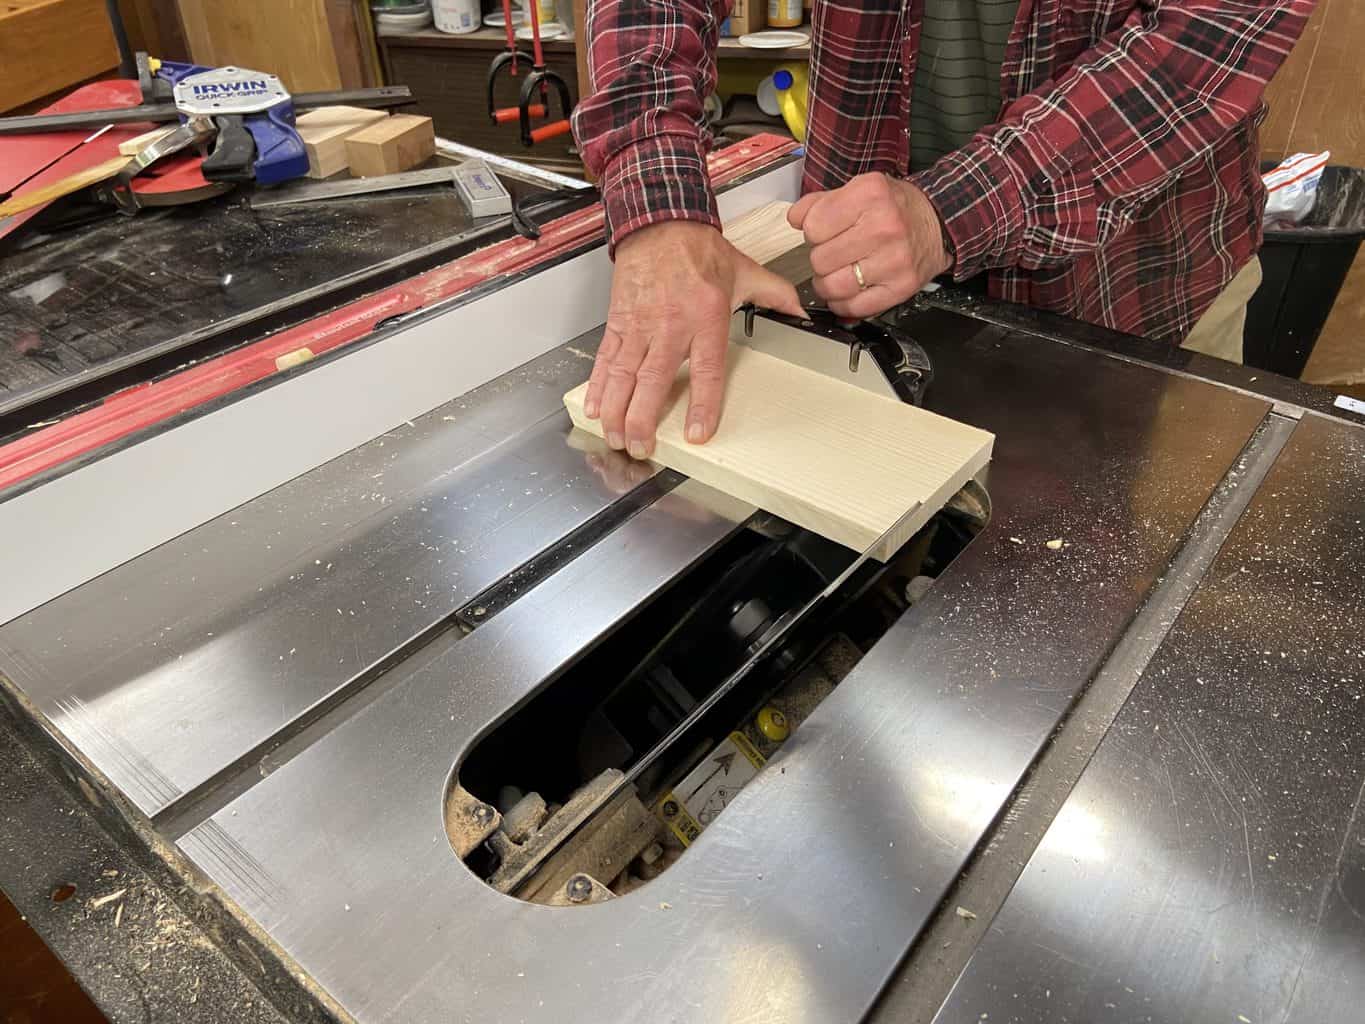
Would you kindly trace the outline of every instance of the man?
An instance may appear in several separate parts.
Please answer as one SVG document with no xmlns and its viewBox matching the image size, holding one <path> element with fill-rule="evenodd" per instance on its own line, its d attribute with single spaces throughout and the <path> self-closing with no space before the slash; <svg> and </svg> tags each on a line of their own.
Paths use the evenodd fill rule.
<svg viewBox="0 0 1365 1024">
<path fill-rule="evenodd" d="M 865 318 L 905 301 L 934 276 L 951 271 L 957 281 L 987 274 L 990 294 L 1179 345 L 1227 289 L 1234 321 L 1253 288 L 1264 194 L 1257 167 L 1263 89 L 1303 29 L 1314 0 L 815 0 L 804 194 L 788 217 L 806 235 L 816 291 L 838 314 Z M 745 300 L 797 314 L 794 288 L 740 254 L 721 237 L 699 137 L 703 99 L 714 87 L 716 39 L 726 0 L 590 0 L 586 31 L 594 91 L 573 115 L 586 164 L 600 177 L 615 268 L 609 316 L 585 401 L 588 416 L 599 416 L 610 445 L 645 459 L 676 369 L 688 359 L 691 384 L 685 434 L 693 444 L 709 440 L 720 421 L 730 312 Z"/>
</svg>

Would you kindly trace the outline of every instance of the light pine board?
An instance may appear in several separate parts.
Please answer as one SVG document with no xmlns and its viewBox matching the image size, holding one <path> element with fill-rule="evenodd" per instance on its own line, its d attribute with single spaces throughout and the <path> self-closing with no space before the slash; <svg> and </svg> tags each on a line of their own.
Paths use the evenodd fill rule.
<svg viewBox="0 0 1365 1024">
<path fill-rule="evenodd" d="M 657 434 L 655 461 L 860 552 L 870 548 L 899 521 L 899 527 L 870 553 L 885 562 L 991 458 L 993 434 L 858 388 L 854 385 L 734 343 L 730 347 L 725 405 L 718 433 L 705 445 L 688 445 L 683 434 L 688 379 L 685 367 L 676 381 Z M 601 437 L 601 422 L 587 419 L 583 412 L 586 383 L 566 394 L 564 401 L 575 426 Z"/>
<path fill-rule="evenodd" d="M 723 227 L 724 236 L 739 250 L 760 264 L 766 264 L 803 245 L 804 237 L 801 231 L 791 227 L 787 220 L 787 212 L 793 204 L 785 201 L 774 201 L 725 223 Z"/>
</svg>

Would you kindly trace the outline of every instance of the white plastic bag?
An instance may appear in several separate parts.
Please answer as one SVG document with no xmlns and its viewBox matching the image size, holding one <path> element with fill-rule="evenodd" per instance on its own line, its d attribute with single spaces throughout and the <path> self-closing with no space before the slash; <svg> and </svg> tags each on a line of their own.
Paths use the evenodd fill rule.
<svg viewBox="0 0 1365 1024">
<path fill-rule="evenodd" d="M 1265 227 L 1288 224 L 1298 224 L 1312 211 L 1323 172 L 1330 158 L 1330 151 L 1316 154 L 1294 154 L 1262 177 L 1269 193 L 1263 221 Z"/>
</svg>

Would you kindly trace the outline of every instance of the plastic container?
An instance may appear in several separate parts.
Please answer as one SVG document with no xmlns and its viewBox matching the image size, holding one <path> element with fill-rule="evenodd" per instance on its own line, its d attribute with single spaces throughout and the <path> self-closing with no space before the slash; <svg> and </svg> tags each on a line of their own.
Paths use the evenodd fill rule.
<svg viewBox="0 0 1365 1024">
<path fill-rule="evenodd" d="M 1331 166 L 1325 168 L 1314 208 L 1300 225 L 1266 228 L 1260 257 L 1264 281 L 1249 303 L 1244 338 L 1244 364 L 1293 377 L 1301 376 L 1365 236 L 1365 170 L 1351 167 Z"/>
<path fill-rule="evenodd" d="M 808 104 L 808 68 L 805 64 L 792 62 L 780 65 L 773 73 L 772 80 L 777 106 L 789 130 L 798 142 L 804 143 L 806 136 Z"/>
<path fill-rule="evenodd" d="M 791 28 L 800 26 L 804 17 L 802 0 L 768 0 L 768 12 L 767 23 L 769 28 Z"/>
<path fill-rule="evenodd" d="M 476 31 L 482 25 L 482 13 L 480 0 L 432 0 L 431 6 L 436 30 L 453 34 L 464 34 Z"/>
</svg>

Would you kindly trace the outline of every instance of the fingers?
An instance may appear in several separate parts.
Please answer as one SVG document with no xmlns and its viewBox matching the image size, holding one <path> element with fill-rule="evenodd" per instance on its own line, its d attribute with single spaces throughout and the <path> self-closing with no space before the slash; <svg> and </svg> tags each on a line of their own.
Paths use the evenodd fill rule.
<svg viewBox="0 0 1365 1024">
<path fill-rule="evenodd" d="M 655 449 L 655 431 L 676 380 L 683 353 L 680 345 L 655 343 L 651 346 L 635 375 L 634 388 L 624 422 L 626 449 L 633 459 L 648 459 Z"/>
<path fill-rule="evenodd" d="M 809 257 L 812 270 L 816 276 L 829 276 L 842 269 L 850 267 L 855 260 L 861 261 L 865 267 L 869 256 L 875 251 L 879 240 L 866 231 L 848 230 L 826 242 L 810 249 Z"/>
<path fill-rule="evenodd" d="M 726 357 L 729 340 L 729 316 L 713 326 L 708 326 L 693 339 L 689 361 L 689 403 L 685 426 L 685 439 L 692 444 L 703 444 L 713 436 L 719 424 L 722 409 L 725 381 Z"/>
<path fill-rule="evenodd" d="M 892 200 L 892 187 L 886 175 L 873 173 L 856 176 L 842 187 L 830 191 L 807 194 L 789 212 L 789 222 L 804 232 L 807 243 L 813 247 L 826 243 L 859 224 L 867 212 L 876 210 Z"/>
<path fill-rule="evenodd" d="M 601 399 L 606 384 L 609 368 L 621 346 L 621 335 L 608 324 L 597 352 L 584 401 L 584 412 L 589 419 L 599 418 Z"/>
<path fill-rule="evenodd" d="M 877 315 L 899 304 L 904 299 L 891 289 L 884 286 L 872 286 L 850 298 L 827 300 L 827 306 L 833 312 L 844 319 L 863 319 Z"/>
<path fill-rule="evenodd" d="M 802 230 L 805 219 L 811 209 L 827 192 L 812 192 L 803 196 L 789 208 L 787 218 L 790 225 L 797 230 Z"/>
<path fill-rule="evenodd" d="M 832 272 L 812 278 L 812 286 L 816 293 L 827 302 L 852 299 L 859 294 L 877 287 L 899 286 L 907 276 L 907 267 L 890 263 L 884 253 L 875 253 L 863 257 L 857 261 L 863 274 L 863 285 L 859 284 L 852 261 L 840 264 Z"/>
<path fill-rule="evenodd" d="M 731 299 L 731 309 L 737 308 L 747 302 L 792 315 L 804 318 L 808 315 L 801 305 L 795 286 L 785 279 L 761 266 L 754 261 L 737 253 L 734 290 Z"/>
<path fill-rule="evenodd" d="M 651 344 L 651 337 L 638 330 L 617 331 L 622 341 L 607 367 L 599 411 L 599 417 L 607 443 L 612 449 L 620 450 L 626 447 L 625 424 L 626 416 L 636 385 L 636 375 Z"/>
</svg>

